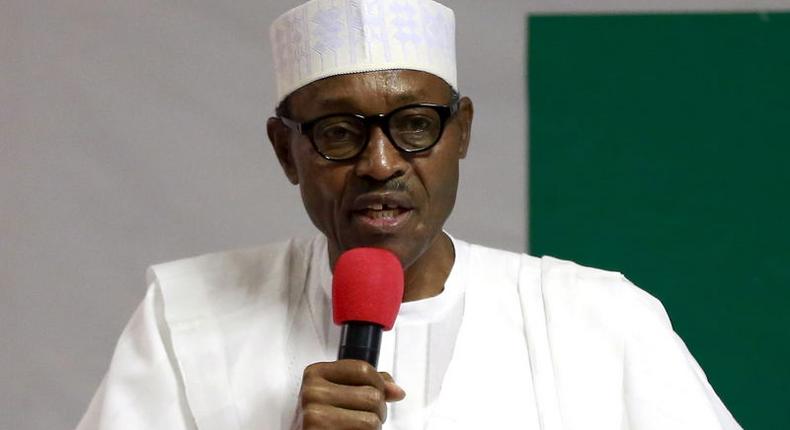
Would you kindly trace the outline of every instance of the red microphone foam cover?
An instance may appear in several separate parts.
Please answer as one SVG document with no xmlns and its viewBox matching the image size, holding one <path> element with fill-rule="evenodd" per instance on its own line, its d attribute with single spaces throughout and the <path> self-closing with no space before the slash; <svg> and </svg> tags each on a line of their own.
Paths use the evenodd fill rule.
<svg viewBox="0 0 790 430">
<path fill-rule="evenodd" d="M 371 322 L 380 325 L 387 331 L 393 327 L 402 300 L 404 285 L 404 272 L 399 260 L 392 252 L 378 248 L 355 248 L 345 252 L 338 258 L 334 269 L 332 289 L 333 315 L 334 322 L 339 325 L 351 321 Z"/>
</svg>

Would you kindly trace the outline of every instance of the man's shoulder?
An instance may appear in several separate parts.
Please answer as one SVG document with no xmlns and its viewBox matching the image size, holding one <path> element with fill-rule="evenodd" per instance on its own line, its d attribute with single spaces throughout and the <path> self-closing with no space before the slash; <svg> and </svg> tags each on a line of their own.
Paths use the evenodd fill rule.
<svg viewBox="0 0 790 430">
<path fill-rule="evenodd" d="M 153 276 L 157 279 L 175 279 L 183 277 L 208 276 L 213 276 L 217 274 L 245 274 L 265 272 L 273 270 L 277 270 L 294 258 L 303 258 L 308 255 L 313 243 L 318 238 L 291 238 L 291 239 L 250 247 L 226 250 L 199 255 L 156 264 L 149 267 L 149 277 Z"/>
<path fill-rule="evenodd" d="M 319 247 L 322 237 L 316 237 L 311 239 L 295 239 L 254 247 L 212 253 L 150 266 L 147 273 L 148 283 L 155 286 L 161 292 L 170 322 L 190 320 L 208 315 L 225 315 L 262 305 L 270 311 L 286 306 L 301 294 L 308 273 L 313 251 Z"/>
<path fill-rule="evenodd" d="M 655 321 L 662 325 L 670 325 L 665 310 L 659 299 L 632 283 L 622 272 L 601 269 L 587 266 L 571 261 L 543 255 L 541 259 L 541 282 L 543 291 L 548 303 L 555 302 L 570 310 L 588 312 L 590 317 L 597 314 L 599 318 L 622 323 L 628 321 L 635 322 L 649 320 Z"/>
<path fill-rule="evenodd" d="M 660 301 L 647 292 L 635 285 L 621 272 L 587 266 L 570 260 L 547 256 L 538 257 L 523 253 L 499 249 L 483 245 L 467 243 L 474 260 L 486 266 L 493 271 L 514 273 L 518 271 L 520 289 L 535 287 L 539 289 L 547 305 L 551 306 L 555 305 L 568 309 L 578 306 L 590 312 L 605 314 L 611 312 L 620 313 L 643 312 L 664 317 L 665 311 Z"/>
<path fill-rule="evenodd" d="M 470 253 L 473 257 L 473 262 L 479 261 L 486 264 L 509 265 L 517 265 L 523 270 L 538 270 L 541 274 L 541 278 L 548 276 L 555 278 L 560 278 L 564 280 L 563 285 L 576 284 L 583 284 L 591 288 L 607 288 L 622 282 L 625 278 L 623 273 L 586 266 L 572 261 L 549 256 L 534 256 L 526 253 L 512 251 L 474 243 L 467 242 L 454 238 L 455 242 L 469 247 Z"/>
</svg>

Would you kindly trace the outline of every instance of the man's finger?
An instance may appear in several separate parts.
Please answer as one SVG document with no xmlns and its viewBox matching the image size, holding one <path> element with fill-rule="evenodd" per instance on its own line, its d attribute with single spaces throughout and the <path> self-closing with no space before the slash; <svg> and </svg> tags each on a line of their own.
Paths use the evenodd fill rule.
<svg viewBox="0 0 790 430">
<path fill-rule="evenodd" d="M 385 372 L 379 372 L 379 374 L 385 382 L 384 395 L 385 393 L 385 400 L 388 402 L 399 401 L 404 399 L 406 395 L 405 390 L 395 383 L 394 379 L 389 373 Z"/>
<path fill-rule="evenodd" d="M 369 385 L 359 386 L 352 386 L 335 384 L 324 380 L 323 384 L 312 386 L 308 388 L 303 388 L 302 396 L 303 406 L 314 404 L 321 404 L 328 405 L 343 409 L 376 413 L 382 423 L 387 419 L 387 409 L 385 401 L 385 393 Z"/>
<path fill-rule="evenodd" d="M 363 430 L 380 429 L 382 424 L 381 420 L 377 414 L 366 411 L 360 411 L 343 409 L 327 405 L 312 405 L 302 411 L 301 419 L 302 428 L 307 429 L 336 429 Z"/>
<path fill-rule="evenodd" d="M 358 360 L 345 359 L 330 363 L 326 363 L 317 369 L 318 375 L 335 384 L 356 386 L 369 385 L 383 392 L 385 389 L 385 381 L 372 365 L 364 361 Z"/>
</svg>

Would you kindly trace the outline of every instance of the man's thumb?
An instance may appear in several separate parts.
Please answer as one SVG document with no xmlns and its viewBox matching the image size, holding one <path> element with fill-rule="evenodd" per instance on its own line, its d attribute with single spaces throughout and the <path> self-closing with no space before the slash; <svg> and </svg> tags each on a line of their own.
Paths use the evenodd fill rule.
<svg viewBox="0 0 790 430">
<path fill-rule="evenodd" d="M 399 401 L 405 398 L 406 394 L 404 390 L 400 386 L 396 384 L 392 376 L 386 372 L 379 372 L 385 383 L 385 400 L 388 402 Z"/>
</svg>

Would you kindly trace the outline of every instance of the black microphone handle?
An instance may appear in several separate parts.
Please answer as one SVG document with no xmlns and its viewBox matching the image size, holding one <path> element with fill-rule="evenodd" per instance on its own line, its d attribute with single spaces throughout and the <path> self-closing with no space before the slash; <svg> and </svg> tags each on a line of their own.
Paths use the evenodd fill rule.
<svg viewBox="0 0 790 430">
<path fill-rule="evenodd" d="M 343 324 L 341 333 L 340 344 L 338 354 L 338 359 L 354 359 L 366 361 L 371 364 L 374 368 L 377 367 L 381 343 L 382 327 L 375 323 L 356 321 L 351 321 Z"/>
</svg>

